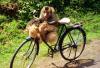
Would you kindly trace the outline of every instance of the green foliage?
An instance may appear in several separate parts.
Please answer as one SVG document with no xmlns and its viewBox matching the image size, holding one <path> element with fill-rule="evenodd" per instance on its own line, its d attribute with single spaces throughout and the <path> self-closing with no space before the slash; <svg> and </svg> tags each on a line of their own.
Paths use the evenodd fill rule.
<svg viewBox="0 0 100 68">
<path fill-rule="evenodd" d="M 19 9 L 19 19 L 24 20 L 30 20 L 28 19 L 32 18 L 32 12 L 33 8 L 32 8 L 30 3 L 24 2 L 21 4 L 20 3 L 21 9 Z"/>
<path fill-rule="evenodd" d="M 4 2 L 17 2 L 19 6 L 19 10 L 17 15 L 19 20 L 28 21 L 34 17 L 37 16 L 35 17 L 39 17 L 40 10 L 43 6 L 47 5 L 51 5 L 52 6 L 57 10 L 57 12 L 62 14 L 65 13 L 65 15 L 68 11 L 67 17 L 68 16 L 72 14 L 74 15 L 75 14 L 80 13 L 78 12 L 81 11 L 85 12 L 89 11 L 93 11 L 100 12 L 100 1 L 98 0 L 36 0 L 38 1 L 32 0 L 28 0 L 30 1 L 24 0 L 18 0 L 14 1 L 16 0 L 12 0 L 6 1 L 8 0 L 4 1 L 2 0 L 0 1 L 1 3 Z M 78 10 L 79 10 L 79 11 L 75 11 Z M 69 12 L 70 11 L 72 12 Z"/>
<path fill-rule="evenodd" d="M 33 2 L 21 1 L 19 5 L 20 5 L 19 12 L 19 19 L 26 21 L 27 21 L 33 18 L 34 17 L 38 17 L 40 12 L 40 8 L 44 7 L 43 6 L 43 5 L 40 1 L 39 3 Z"/>
<path fill-rule="evenodd" d="M 27 33 L 24 32 L 25 26 L 26 28 L 27 21 L 28 21 L 34 17 L 36 16 L 37 17 L 39 16 L 40 10 L 44 5 L 50 5 L 55 6 L 53 7 L 57 10 L 57 14 L 58 13 L 60 18 L 67 17 L 69 17 L 71 19 L 71 23 L 75 23 L 78 22 L 83 21 L 83 27 L 85 30 L 86 31 L 88 40 L 95 39 L 93 38 L 99 39 L 100 35 L 100 12 L 99 14 L 100 8 L 100 1 L 94 0 L 62 0 L 64 1 L 60 0 L 41 0 L 43 1 L 38 0 L 36 1 L 32 0 L 26 1 L 28 0 L 18 0 L 19 7 L 18 16 L 18 20 L 14 20 L 14 19 L 9 22 L 8 19 L 11 19 L 3 15 L 0 15 L 0 65 L 4 66 L 0 68 L 9 68 L 7 67 L 9 66 L 5 67 L 5 65 L 10 65 L 9 64 L 12 54 L 14 53 L 14 51 L 23 40 L 28 36 Z M 42 49 L 40 53 L 44 54 L 44 56 L 46 52 L 44 51 L 48 50 L 43 46 L 42 45 L 43 50 Z M 4 3 L 5 2 L 2 0 L 0 0 L 0 3 Z M 90 5 L 88 6 L 86 8 L 86 5 Z M 6 0 L 4 1 L 6 2 L 8 1 Z M 88 4 L 85 3 L 87 2 Z M 41 44 L 43 45 L 45 44 Z"/>
<path fill-rule="evenodd" d="M 86 15 L 84 19 L 85 23 L 85 28 L 87 31 L 88 32 L 99 33 L 100 31 L 100 15 L 96 14 L 95 16 L 94 14 L 90 15 L 90 13 Z"/>
<path fill-rule="evenodd" d="M 7 18 L 7 17 L 3 15 L 0 15 L 0 24 L 8 19 Z"/>
<path fill-rule="evenodd" d="M 25 29 L 27 24 L 25 21 L 19 20 L 18 20 L 17 24 L 18 22 L 17 27 L 19 29 Z"/>
<path fill-rule="evenodd" d="M 22 33 L 25 33 L 23 31 L 18 29 L 19 23 L 17 21 L 13 20 L 12 22 L 3 24 L 2 22 L 3 29 L 0 34 L 0 44 L 5 45 L 6 43 L 7 42 L 8 42 L 13 39 L 15 38 L 19 38 L 19 34 L 21 36 L 26 36 Z M 20 25 L 20 27 L 21 27 L 21 26 Z"/>
<path fill-rule="evenodd" d="M 0 0 L 0 4 L 2 3 L 6 3 L 11 1 L 9 0 Z"/>
</svg>

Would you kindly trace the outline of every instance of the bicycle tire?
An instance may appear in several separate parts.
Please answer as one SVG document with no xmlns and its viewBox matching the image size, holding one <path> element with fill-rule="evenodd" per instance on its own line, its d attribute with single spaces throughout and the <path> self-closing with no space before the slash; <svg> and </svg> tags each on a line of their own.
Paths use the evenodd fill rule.
<svg viewBox="0 0 100 68">
<path fill-rule="evenodd" d="M 32 65 L 35 59 L 38 51 L 37 45 L 34 40 L 28 40 L 27 39 L 21 43 L 22 43 L 15 52 L 12 58 L 10 63 L 10 68 L 31 68 Z M 26 63 L 27 60 L 29 63 L 25 67 L 24 64 Z M 34 41 L 34 45 L 32 45 Z M 25 50 L 27 51 L 24 53 Z M 26 45 L 26 44 L 29 44 L 29 45 Z M 24 59 L 23 61 L 22 59 Z M 25 60 L 25 62 L 23 62 Z M 27 49 L 27 48 L 29 48 Z M 33 51 L 35 51 L 33 52 Z M 26 46 L 25 45 L 26 45 Z M 32 47 L 32 48 L 31 48 Z M 22 50 L 21 50 L 22 49 Z M 23 53 L 23 54 L 22 54 Z M 21 56 L 22 56 L 22 57 Z M 21 58 L 21 59 L 20 59 Z M 16 61 L 17 60 L 17 61 Z M 18 60 L 19 60 L 19 61 Z M 29 61 L 28 60 L 29 60 Z M 22 61 L 22 62 L 21 61 Z"/>
<path fill-rule="evenodd" d="M 85 47 L 85 44 L 86 44 L 86 34 L 85 31 L 81 27 L 74 27 L 64 31 L 60 39 L 58 46 L 59 45 L 60 53 L 62 57 L 64 58 L 65 60 L 68 60 L 71 61 L 77 59 L 82 53 Z M 73 32 L 74 30 L 79 31 L 81 33 L 82 39 L 84 41 L 81 43 L 79 45 L 75 43 L 78 41 L 78 39 L 77 40 L 74 39 L 75 42 L 74 42 L 75 44 L 72 43 L 73 41 L 71 41 L 71 38 L 69 39 L 68 34 L 71 34 L 72 37 L 72 33 L 71 32 Z M 82 50 L 78 49 L 80 47 L 82 46 Z M 75 57 L 74 54 L 71 54 L 72 52 L 75 52 Z M 75 35 L 77 35 L 77 34 L 73 33 L 73 35 L 76 37 Z M 69 54 L 66 53 L 69 51 Z M 64 43 L 64 41 L 68 43 Z M 65 54 L 64 53 L 65 50 L 66 50 Z M 70 41 L 67 40 L 69 39 Z M 67 45 L 65 46 L 65 44 Z M 70 51 L 68 49 L 70 49 Z M 80 52 L 78 50 L 80 50 Z M 79 53 L 78 55 L 77 53 Z M 81 37 L 78 37 L 81 38 Z M 63 44 L 64 44 L 64 47 Z M 81 44 L 83 44 L 81 45 Z M 74 51 L 74 50 L 76 50 Z M 66 37 L 67 37 L 67 38 Z M 72 38 L 73 38 L 73 37 Z M 72 51 L 73 50 L 73 51 Z M 73 56 L 73 57 L 72 57 Z"/>
</svg>

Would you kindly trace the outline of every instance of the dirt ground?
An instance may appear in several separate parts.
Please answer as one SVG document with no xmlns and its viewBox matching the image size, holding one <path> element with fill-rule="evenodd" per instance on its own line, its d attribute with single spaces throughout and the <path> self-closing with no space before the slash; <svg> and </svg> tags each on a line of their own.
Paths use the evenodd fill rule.
<svg viewBox="0 0 100 68">
<path fill-rule="evenodd" d="M 85 49 L 80 57 L 78 59 L 77 58 L 75 62 L 70 63 L 62 58 L 60 54 L 60 53 L 55 54 L 53 58 L 49 57 L 45 57 L 39 61 L 34 64 L 36 64 L 36 68 L 100 68 L 100 40 L 94 40 L 92 41 L 86 45 Z"/>
</svg>

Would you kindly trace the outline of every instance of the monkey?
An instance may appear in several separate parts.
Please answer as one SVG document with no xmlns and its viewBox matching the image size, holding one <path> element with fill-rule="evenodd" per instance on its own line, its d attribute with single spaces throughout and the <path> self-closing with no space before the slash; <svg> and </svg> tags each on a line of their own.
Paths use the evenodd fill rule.
<svg viewBox="0 0 100 68">
<path fill-rule="evenodd" d="M 55 43 L 55 42 L 57 39 L 57 31 L 56 33 L 57 29 L 57 25 L 58 21 L 57 23 L 58 19 L 59 21 L 58 17 L 55 12 L 54 8 L 50 6 L 45 6 L 41 9 L 39 18 L 35 19 L 32 19 L 31 22 L 30 20 L 27 26 L 28 32 L 29 32 L 29 36 L 33 37 L 31 38 L 36 38 L 41 39 L 47 41 L 45 42 Z M 56 21 L 52 24 L 48 23 L 51 22 L 53 22 L 51 21 Z M 37 22 L 38 24 L 39 25 L 36 24 Z"/>
<path fill-rule="evenodd" d="M 56 13 L 55 14 L 55 9 L 53 7 L 47 6 L 45 6 L 41 9 L 40 13 L 39 18 L 35 18 L 34 20 L 34 18 L 29 21 L 27 25 L 27 26 L 31 26 L 34 22 L 36 25 L 38 21 L 38 25 L 40 21 L 41 24 L 43 21 L 48 21 L 49 22 L 54 21 L 58 21 L 59 19 Z M 46 20 L 46 18 L 47 18 L 47 19 Z"/>
<path fill-rule="evenodd" d="M 48 21 L 44 21 L 43 23 L 39 25 L 39 31 L 42 38 L 42 40 L 46 40 L 48 42 L 53 44 L 53 42 L 54 44 L 57 39 L 57 32 L 56 34 L 57 30 L 57 27 L 53 26 L 55 25 L 50 25 L 46 22 Z M 54 40 L 55 40 L 55 41 L 54 42 Z"/>
</svg>

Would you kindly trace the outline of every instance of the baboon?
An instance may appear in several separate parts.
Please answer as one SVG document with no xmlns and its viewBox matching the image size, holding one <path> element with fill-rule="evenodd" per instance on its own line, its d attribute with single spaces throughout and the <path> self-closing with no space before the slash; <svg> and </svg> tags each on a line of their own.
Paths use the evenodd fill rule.
<svg viewBox="0 0 100 68">
<path fill-rule="evenodd" d="M 51 43 L 54 43 L 57 39 L 57 31 L 56 33 L 57 29 L 57 27 L 58 21 L 57 23 L 58 19 L 58 18 L 53 7 L 48 6 L 44 6 L 41 10 L 39 18 L 34 20 L 33 18 L 31 21 L 30 20 L 28 25 L 27 28 L 29 32 L 29 36 L 32 36 L 30 37 L 41 39 Z M 53 21 L 54 21 L 53 23 L 49 23 Z"/>
</svg>

